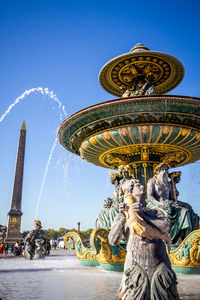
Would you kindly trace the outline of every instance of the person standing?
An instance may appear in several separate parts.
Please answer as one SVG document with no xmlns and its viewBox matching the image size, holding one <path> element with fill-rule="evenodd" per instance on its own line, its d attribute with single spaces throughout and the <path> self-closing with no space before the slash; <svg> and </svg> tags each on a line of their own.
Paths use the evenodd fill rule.
<svg viewBox="0 0 200 300">
<path fill-rule="evenodd" d="M 0 245 L 0 255 L 2 256 L 3 255 L 4 247 L 4 242 L 2 241 Z"/>
<path fill-rule="evenodd" d="M 8 243 L 6 243 L 4 249 L 5 257 L 8 253 L 9 247 Z"/>
</svg>

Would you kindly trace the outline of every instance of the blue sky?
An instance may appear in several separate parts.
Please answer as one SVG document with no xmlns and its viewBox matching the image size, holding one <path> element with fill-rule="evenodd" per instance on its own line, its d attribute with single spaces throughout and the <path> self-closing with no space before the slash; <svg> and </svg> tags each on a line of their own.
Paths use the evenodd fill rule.
<svg viewBox="0 0 200 300">
<path fill-rule="evenodd" d="M 130 50 L 134 45 L 140 42 L 144 44 L 152 50 L 165 52 L 178 58 L 183 64 L 185 68 L 185 76 L 181 84 L 169 94 L 199 97 L 199 70 L 200 66 L 199 49 L 200 45 L 199 24 L 199 16 L 200 6 L 199 1 L 103 1 L 14 1 L 10 1 L 0 1 L 0 37 L 1 41 L 0 54 L 0 73 L 1 97 L 0 115 L 6 111 L 9 105 L 26 90 L 40 86 L 53 91 L 65 107 L 68 116 L 76 111 L 93 104 L 115 98 L 103 90 L 98 82 L 98 74 L 102 66 L 109 60 Z M 1 201 L 0 224 L 6 224 L 7 216 L 10 206 L 19 132 L 22 122 L 26 120 L 27 136 L 24 175 L 22 210 L 22 230 L 26 230 L 32 227 L 41 185 L 49 155 L 56 135 L 56 130 L 60 123 L 58 105 L 48 97 L 44 100 L 41 94 L 37 93 L 28 96 L 20 103 L 16 105 L 0 124 L 1 145 L 0 150 L 1 169 L 0 176 L 0 195 Z M 98 212 L 102 207 L 104 199 L 108 196 L 112 196 L 113 187 L 109 182 L 109 170 L 94 166 L 67 152 L 61 145 L 57 143 L 50 163 L 38 211 L 38 216 L 45 228 L 76 227 L 79 220 L 83 229 L 93 227 Z M 182 167 L 182 180 L 179 185 L 180 195 L 180 200 L 189 202 L 199 214 L 200 189 L 199 161 L 193 165 Z"/>
</svg>

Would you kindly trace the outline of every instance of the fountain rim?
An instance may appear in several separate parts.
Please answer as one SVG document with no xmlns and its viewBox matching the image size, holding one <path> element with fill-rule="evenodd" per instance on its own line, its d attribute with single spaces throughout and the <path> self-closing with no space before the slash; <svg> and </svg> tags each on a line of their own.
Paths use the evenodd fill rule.
<svg viewBox="0 0 200 300">
<path fill-rule="evenodd" d="M 143 95 L 145 96 L 133 97 L 129 97 L 125 98 L 121 97 L 116 99 L 109 100 L 97 103 L 90 106 L 84 108 L 72 114 L 61 123 L 58 129 L 58 135 L 59 137 L 59 132 L 61 129 L 65 124 L 66 123 L 75 117 L 87 111 L 89 111 L 93 109 L 94 108 L 105 106 L 111 104 L 130 101 L 143 100 L 148 99 L 148 100 L 152 98 L 155 99 L 164 99 L 162 98 L 169 99 L 174 99 L 178 100 L 178 98 L 185 100 L 197 102 L 197 103 L 200 102 L 200 98 L 196 97 L 187 96 L 179 95 L 153 95 L 149 96 Z"/>
</svg>

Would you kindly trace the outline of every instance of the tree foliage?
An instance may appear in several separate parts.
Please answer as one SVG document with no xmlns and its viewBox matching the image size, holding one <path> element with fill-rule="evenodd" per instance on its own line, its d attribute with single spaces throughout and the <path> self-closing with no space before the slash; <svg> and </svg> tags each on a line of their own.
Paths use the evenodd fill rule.
<svg viewBox="0 0 200 300">
<path fill-rule="evenodd" d="M 77 229 L 74 228 L 70 229 L 64 228 L 62 227 L 58 229 L 60 230 L 48 229 L 43 231 L 47 232 L 46 233 L 46 237 L 50 240 L 56 240 L 60 237 L 63 237 L 66 233 L 72 231 L 76 231 L 77 233 Z M 91 228 L 88 229 L 84 231 L 80 231 L 80 235 L 86 240 L 90 238 L 90 235 L 93 229 Z M 23 231 L 23 233 L 21 235 L 22 238 L 25 238 L 29 232 L 30 231 Z"/>
<path fill-rule="evenodd" d="M 46 231 L 45 229 L 47 239 L 52 240 L 50 239 L 57 240 L 59 236 L 58 234 L 58 231 L 57 231 L 53 229 L 47 229 Z"/>
</svg>

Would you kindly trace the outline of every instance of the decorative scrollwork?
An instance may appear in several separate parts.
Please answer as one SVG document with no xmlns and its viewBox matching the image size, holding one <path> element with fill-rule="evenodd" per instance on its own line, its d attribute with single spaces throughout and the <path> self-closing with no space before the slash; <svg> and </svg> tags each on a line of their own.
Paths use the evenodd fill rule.
<svg viewBox="0 0 200 300">
<path fill-rule="evenodd" d="M 76 232 L 68 232 L 64 237 L 64 243 L 67 250 L 71 251 L 75 244 L 75 249 L 78 260 L 97 261 L 103 263 L 114 263 L 123 264 L 125 260 L 126 254 L 126 249 L 119 245 L 113 247 L 109 244 L 108 239 L 108 231 L 102 228 L 98 228 L 93 230 L 90 237 L 90 245 L 88 248 L 83 238 Z"/>
<path fill-rule="evenodd" d="M 200 230 L 195 230 L 190 233 L 180 245 L 178 248 L 170 252 L 169 256 L 172 266 L 187 267 L 199 267 L 200 269 Z"/>
</svg>

